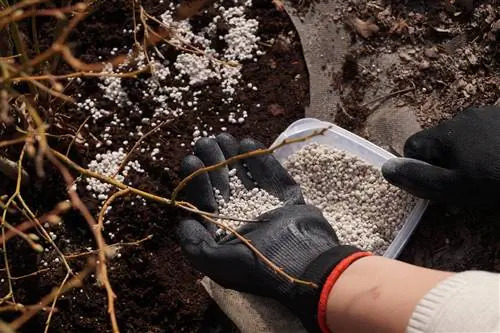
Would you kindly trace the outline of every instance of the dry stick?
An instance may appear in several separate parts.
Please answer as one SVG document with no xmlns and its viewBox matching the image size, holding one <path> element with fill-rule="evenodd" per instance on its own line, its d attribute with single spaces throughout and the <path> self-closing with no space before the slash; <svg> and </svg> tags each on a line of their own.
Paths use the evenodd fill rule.
<svg viewBox="0 0 500 333">
<path fill-rule="evenodd" d="M 63 29 L 60 35 L 56 40 L 51 46 L 51 47 L 35 57 L 29 61 L 28 66 L 29 68 L 33 68 L 38 64 L 48 59 L 55 54 L 61 52 L 61 48 L 66 41 L 70 33 L 76 26 L 80 22 L 87 16 L 87 13 L 80 11 L 75 15 Z M 88 6 L 82 3 L 82 10 L 84 10 L 83 6 L 84 7 Z"/>
<path fill-rule="evenodd" d="M 67 150 L 65 155 L 68 156 L 72 147 L 72 146 L 76 140 L 77 137 L 84 126 L 87 123 L 91 116 L 88 116 L 82 123 L 78 128 L 74 135 L 72 140 L 68 146 Z"/>
<path fill-rule="evenodd" d="M 200 211 L 193 205 L 187 202 L 180 202 L 176 202 L 176 206 L 201 215 L 209 221 L 226 230 L 232 233 L 248 246 L 250 250 L 254 252 L 258 258 L 262 259 L 267 264 L 278 274 L 280 274 L 292 282 L 309 286 L 317 287 L 314 283 L 294 278 L 275 265 L 268 259 L 255 247 L 247 239 L 242 236 L 235 230 L 229 227 L 228 227 L 212 218 L 215 215 L 215 218 L 219 218 L 215 214 Z M 56 156 L 84 175 L 93 177 L 105 182 L 109 183 L 114 186 L 124 190 L 127 189 L 133 193 L 152 200 L 165 204 L 172 205 L 172 201 L 168 199 L 157 196 L 125 185 L 111 178 L 94 173 L 79 166 L 65 156 L 52 149 L 52 151 Z M 300 142 L 296 140 L 288 143 Z M 99 251 L 100 254 L 103 251 Z"/>
<path fill-rule="evenodd" d="M 17 144 L 24 143 L 27 137 L 26 136 L 22 136 L 24 137 L 21 137 L 14 139 L 2 141 L 0 141 L 0 148 L 3 148 L 8 146 Z"/>
<path fill-rule="evenodd" d="M 16 333 L 15 330 L 12 329 L 9 324 L 6 323 L 2 320 L 0 320 L 0 332 L 5 333 Z"/>
<path fill-rule="evenodd" d="M 63 212 L 62 208 L 58 208 L 58 206 L 66 202 L 61 202 L 63 203 L 58 204 L 55 209 L 37 218 L 37 220 L 41 223 L 49 222 L 50 224 L 53 216 L 57 216 Z M 21 232 L 23 232 L 32 228 L 35 227 L 35 224 L 31 218 L 15 226 L 14 228 Z M 2 237 L 0 237 L 0 242 L 5 242 L 9 240 L 18 234 L 14 231 L 10 230 Z"/>
<path fill-rule="evenodd" d="M 138 140 L 127 154 L 119 166 L 116 172 L 111 178 L 115 178 L 123 169 L 127 163 L 131 155 L 134 151 L 134 150 L 138 148 L 141 143 L 149 136 L 155 132 L 164 125 L 170 122 L 171 121 L 163 121 L 155 127 L 146 133 L 141 137 Z"/>
<path fill-rule="evenodd" d="M 204 216 L 205 218 L 210 217 L 209 221 L 214 223 L 219 226 L 224 225 L 212 218 L 220 218 L 217 214 L 213 214 L 206 212 L 202 212 L 188 202 L 174 202 L 174 200 L 161 197 L 126 185 L 116 180 L 91 171 L 83 168 L 72 161 L 67 157 L 52 149 L 52 153 L 67 164 L 84 175 L 95 178 L 112 185 L 123 190 L 128 189 L 133 193 L 152 200 L 169 205 L 173 205 Z M 202 173 L 211 171 L 231 163 L 237 160 L 265 154 L 271 154 L 276 150 L 286 145 L 305 141 L 315 136 L 322 135 L 328 128 L 315 131 L 307 136 L 295 139 L 285 140 L 273 147 L 264 149 L 260 149 L 235 156 L 215 165 L 198 170 L 187 177 L 176 187 L 177 192 L 181 190 L 189 180 Z M 273 264 L 267 259 L 266 264 L 271 263 L 271 267 L 274 271 L 290 280 L 290 281 L 314 287 L 314 283 L 296 279 L 289 275 L 277 266 Z M 251 243 L 233 229 L 226 229 L 233 233 L 240 239 L 245 239 L 244 243 L 248 245 Z M 258 249 L 253 246 L 248 247 L 260 258 L 266 258 Z"/>
<path fill-rule="evenodd" d="M 17 195 L 19 194 L 21 185 L 22 177 L 22 162 L 26 149 L 26 145 L 24 145 L 18 160 L 18 179 L 17 179 L 15 191 L 5 204 L 5 208 L 2 215 L 2 221 L 1 228 L 2 236 L 5 240 L 5 229 L 6 225 L 5 223 L 6 219 L 7 209 L 14 200 Z M 7 275 L 8 280 L 9 292 L 0 302 L 1 303 L 6 299 L 12 298 L 12 299 L 15 304 L 15 301 L 12 284 L 8 258 L 6 243 L 4 240 L 3 244 L 3 251 L 4 263 Z"/>
<path fill-rule="evenodd" d="M 118 188 L 123 189 L 129 188 L 131 192 L 144 198 L 146 198 L 156 202 L 168 205 L 174 205 L 173 202 L 169 199 L 126 185 L 110 177 L 91 171 L 80 166 L 66 156 L 57 151 L 52 149 L 51 152 L 58 158 L 82 174 L 88 177 L 94 178 Z M 213 218 L 243 222 L 249 223 L 256 222 L 260 222 L 257 220 L 253 220 L 236 218 L 203 211 L 191 208 L 185 205 L 185 202 L 181 201 L 177 201 L 175 205 L 191 213 L 201 214 L 209 216 Z"/>
<path fill-rule="evenodd" d="M 6 228 L 11 232 L 20 237 L 33 249 L 38 252 L 42 252 L 43 251 L 43 247 L 39 244 L 34 241 L 27 235 L 21 231 L 20 231 L 14 227 L 4 220 L 2 220 L 3 223 Z"/>
<path fill-rule="evenodd" d="M 140 10 L 140 14 L 139 16 L 141 21 L 144 26 L 143 39 L 143 44 L 142 46 L 144 55 L 146 59 L 147 64 L 150 66 L 151 66 L 151 62 L 148 54 L 147 45 L 149 38 L 150 40 L 149 35 L 148 26 L 144 18 L 143 13 L 143 8 L 141 5 Z"/>
<path fill-rule="evenodd" d="M 234 229 L 219 222 L 209 217 L 202 214 L 202 217 L 208 221 L 229 232 L 233 234 L 251 250 L 255 253 L 255 255 L 271 268 L 275 272 L 285 277 L 292 283 L 296 283 L 301 284 L 315 288 L 318 288 L 318 285 L 312 282 L 307 281 L 295 278 L 287 273 L 281 268 L 276 265 L 266 257 L 246 238 L 240 234 Z M 187 203 L 191 208 L 196 208 L 194 205 Z"/>
<path fill-rule="evenodd" d="M 30 17 L 41 16 L 51 16 L 57 19 L 65 19 L 65 13 L 70 13 L 79 8 L 78 3 L 77 5 L 52 9 L 41 9 L 37 8 L 25 11 L 20 14 L 11 15 L 1 20 L 0 21 L 0 30 L 2 30 L 6 25 L 23 20 Z"/>
<path fill-rule="evenodd" d="M 16 277 L 11 277 L 12 280 L 18 280 L 30 277 L 35 276 L 42 273 L 47 271 L 51 269 L 47 268 L 44 268 L 44 269 L 39 270 L 28 274 Z"/>
<path fill-rule="evenodd" d="M 143 23 L 145 25 L 145 29 L 153 34 L 157 38 L 161 39 L 168 44 L 175 48 L 175 49 L 198 55 L 202 55 L 207 57 L 212 60 L 221 64 L 233 67 L 239 66 L 239 63 L 235 61 L 224 61 L 208 55 L 202 50 L 192 45 L 190 45 L 184 41 L 180 41 L 186 45 L 190 47 L 188 48 L 184 47 L 176 44 L 172 42 L 164 36 L 161 36 L 150 27 L 144 20 Z M 154 17 L 149 14 L 141 7 L 141 13 L 144 13 L 145 17 L 150 19 L 157 23 L 161 26 L 167 31 L 171 31 L 172 28 L 168 26 L 163 22 Z M 166 36 L 170 38 L 172 36 Z"/>
<path fill-rule="evenodd" d="M 61 75 L 50 75 L 52 74 L 34 76 L 16 77 L 8 79 L 14 82 L 18 82 L 34 80 L 40 81 L 43 80 L 49 80 L 53 79 L 56 80 L 73 78 L 84 77 L 108 77 L 131 78 L 137 78 L 138 75 L 144 72 L 148 69 L 147 67 L 133 71 L 120 73 L 104 72 L 85 72 L 81 71 L 73 73 Z"/>
<path fill-rule="evenodd" d="M 46 2 L 49 0 L 26 0 L 15 3 L 4 9 L 0 10 L 0 18 L 3 17 L 8 16 L 20 9 L 26 7 Z"/>
<path fill-rule="evenodd" d="M 411 87 L 413 88 L 408 88 L 393 92 L 389 94 L 382 96 L 379 97 L 362 104 L 358 107 L 365 107 L 369 105 L 377 102 L 383 100 L 393 97 L 397 95 L 412 91 L 416 89 L 416 87 Z"/>
<path fill-rule="evenodd" d="M 36 306 L 33 306 L 12 322 L 10 325 L 13 329 L 17 330 L 28 321 L 39 311 L 44 308 L 53 301 L 56 296 L 78 287 L 81 287 L 84 279 L 93 271 L 96 265 L 95 260 L 89 260 L 89 262 L 85 268 L 66 283 L 60 288 L 54 288 L 52 292 L 42 298 Z"/>
<path fill-rule="evenodd" d="M 79 197 L 77 193 L 71 186 L 73 183 L 73 178 L 66 167 L 52 154 L 55 150 L 49 150 L 46 155 L 49 160 L 57 167 L 65 180 L 69 189 L 68 193 L 73 204 L 74 208 L 78 209 L 89 225 L 89 226 L 92 231 L 98 247 L 98 256 L 99 260 L 97 270 L 98 280 L 105 287 L 108 300 L 108 313 L 111 320 L 113 333 L 119 333 L 119 330 L 114 307 L 114 301 L 116 297 L 112 289 L 108 276 L 106 262 L 107 246 L 105 242 L 100 229 L 95 227 L 97 224 L 95 220 L 88 209 Z M 57 157 L 67 159 L 64 155 L 58 153 Z"/>
<path fill-rule="evenodd" d="M 114 300 L 116 296 L 113 291 L 110 282 L 108 278 L 106 262 L 106 245 L 100 229 L 94 227 L 97 223 L 87 207 L 82 201 L 76 191 L 72 186 L 74 181 L 68 169 L 51 153 L 54 151 L 49 148 L 44 132 L 44 123 L 38 114 L 35 109 L 29 107 L 28 111 L 31 117 L 38 127 L 42 132 L 38 139 L 39 143 L 39 151 L 43 151 L 48 160 L 57 168 L 63 177 L 68 187 L 68 194 L 72 204 L 75 209 L 79 210 L 81 214 L 87 222 L 94 236 L 99 250 L 98 255 L 99 260 L 97 268 L 98 281 L 104 285 L 107 293 L 108 303 L 108 311 L 112 325 L 113 333 L 119 333 L 119 331 L 114 308 Z"/>
<path fill-rule="evenodd" d="M 135 4 L 135 0 L 131 0 L 132 4 L 133 22 L 134 42 L 134 46 L 138 46 L 139 44 L 137 38 L 137 25 L 136 12 L 135 8 L 136 8 Z"/>
<path fill-rule="evenodd" d="M 117 243 L 109 245 L 109 248 L 113 248 L 117 249 L 124 246 L 137 246 L 141 244 L 143 242 L 149 240 L 153 238 L 153 235 L 149 235 L 145 237 L 136 241 L 131 242 Z M 93 250 L 91 251 L 87 251 L 75 254 L 67 255 L 66 256 L 67 259 L 72 259 L 88 255 L 97 253 L 99 251 L 97 250 Z"/>
<path fill-rule="evenodd" d="M 63 286 L 65 285 L 70 276 L 70 271 L 67 271 L 67 272 L 56 293 L 53 299 L 48 316 L 45 324 L 45 328 L 44 333 L 47 333 L 50 326 L 50 322 L 55 311 L 55 306 L 60 295 L 62 291 Z"/>
<path fill-rule="evenodd" d="M 176 187 L 173 191 L 171 197 L 172 202 L 175 203 L 175 200 L 180 191 L 186 186 L 189 181 L 198 176 L 204 173 L 212 171 L 232 163 L 238 160 L 245 159 L 252 157 L 271 154 L 278 149 L 286 145 L 305 141 L 310 139 L 316 136 L 323 135 L 329 128 L 325 128 L 323 129 L 314 131 L 314 132 L 306 136 L 293 139 L 286 139 L 281 142 L 275 146 L 268 148 L 263 148 L 252 151 L 242 154 L 231 157 L 223 161 L 210 166 L 199 169 L 195 171 L 183 179 Z"/>
<path fill-rule="evenodd" d="M 0 312 L 13 311 L 25 312 L 28 309 L 37 305 L 28 305 L 28 306 L 18 303 L 14 304 L 11 304 L 3 306 L 0 306 Z M 41 311 L 45 311 L 50 310 L 47 308 L 42 308 Z M 4 333 L 5 332 L 0 329 L 0 332 Z"/>
<path fill-rule="evenodd" d="M 59 248 L 52 239 L 38 219 L 25 202 L 21 195 L 19 193 L 18 198 L 21 203 L 22 207 L 26 210 L 27 214 L 27 217 L 32 219 L 41 231 L 41 232 L 45 238 L 51 245 L 55 250 L 59 256 L 61 258 L 64 265 L 69 274 L 73 274 L 72 270 L 69 265 L 65 259 L 64 255 Z M 50 220 L 51 218 L 52 217 L 47 218 Z"/>
<path fill-rule="evenodd" d="M 115 199 L 121 196 L 124 196 L 130 193 L 130 188 L 125 188 L 127 189 L 123 189 L 116 192 L 107 199 L 103 205 L 100 211 L 98 218 L 98 222 L 95 228 L 102 230 L 103 228 L 104 219 L 107 209 Z"/>
<path fill-rule="evenodd" d="M 0 173 L 1 173 L 7 177 L 12 179 L 15 180 L 17 179 L 17 165 L 15 162 L 8 159 L 4 157 L 0 156 Z M 26 185 L 26 184 L 30 183 L 30 177 L 28 173 L 23 169 L 22 170 L 22 185 Z"/>
<path fill-rule="evenodd" d="M 74 102 L 73 98 L 53 89 L 46 86 L 38 81 L 29 79 L 28 81 L 45 92 L 46 92 L 53 96 L 61 99 L 68 102 Z M 24 72 L 20 70 L 17 73 L 23 77 L 29 78 L 29 75 Z M 11 66 L 8 66 L 14 69 L 15 71 L 15 68 Z"/>
</svg>

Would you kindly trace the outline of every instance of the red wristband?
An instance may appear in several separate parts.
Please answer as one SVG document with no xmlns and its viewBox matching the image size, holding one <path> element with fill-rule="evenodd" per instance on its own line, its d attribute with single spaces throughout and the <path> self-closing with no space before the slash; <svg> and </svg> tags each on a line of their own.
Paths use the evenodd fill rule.
<svg viewBox="0 0 500 333">
<path fill-rule="evenodd" d="M 334 285 L 340 276 L 352 263 L 361 258 L 372 255 L 372 253 L 368 252 L 357 252 L 345 258 L 337 265 L 335 267 L 326 280 L 321 292 L 318 307 L 318 314 L 317 316 L 318 322 L 321 332 L 326 333 L 331 333 L 327 325 L 326 318 L 326 313 L 329 295 Z"/>
</svg>

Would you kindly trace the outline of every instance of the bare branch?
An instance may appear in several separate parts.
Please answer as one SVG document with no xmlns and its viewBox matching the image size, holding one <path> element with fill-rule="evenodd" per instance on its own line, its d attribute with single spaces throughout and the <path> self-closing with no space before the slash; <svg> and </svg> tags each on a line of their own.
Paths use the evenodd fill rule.
<svg viewBox="0 0 500 333">
<path fill-rule="evenodd" d="M 187 184 L 190 181 L 194 178 L 204 173 L 212 171 L 232 163 L 238 160 L 245 159 L 252 157 L 263 155 L 267 155 L 271 154 L 278 149 L 284 146 L 295 143 L 306 141 L 316 136 L 323 135 L 328 128 L 317 130 L 310 134 L 306 136 L 293 139 L 285 139 L 280 143 L 272 147 L 259 149 L 242 154 L 234 156 L 219 163 L 203 168 L 197 170 L 186 177 L 179 183 L 173 191 L 171 197 L 173 203 L 177 197 L 179 193 Z"/>
</svg>

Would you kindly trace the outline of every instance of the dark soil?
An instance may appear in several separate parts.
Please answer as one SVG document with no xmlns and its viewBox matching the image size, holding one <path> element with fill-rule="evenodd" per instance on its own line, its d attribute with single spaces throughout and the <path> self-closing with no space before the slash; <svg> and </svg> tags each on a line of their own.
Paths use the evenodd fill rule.
<svg viewBox="0 0 500 333">
<path fill-rule="evenodd" d="M 408 89 L 409 91 L 399 96 L 401 104 L 409 105 L 414 109 L 420 124 L 424 127 L 432 126 L 471 106 L 494 104 L 500 96 L 500 59 L 499 38 L 497 25 L 500 21 L 500 14 L 497 0 L 469 1 L 420 1 L 408 1 L 386 0 L 375 6 L 367 1 L 349 1 L 338 7 L 333 15 L 341 25 L 343 21 L 351 34 L 352 46 L 341 73 L 336 74 L 333 80 L 334 84 L 342 93 L 342 101 L 346 112 L 337 112 L 337 122 L 346 128 L 359 132 L 368 116 L 374 109 L 376 103 L 369 103 L 370 111 L 360 105 L 373 97 L 367 94 L 377 92 L 377 86 L 382 88 L 374 97 Z M 368 38 L 364 38 L 345 22 L 354 16 L 365 22 L 370 22 L 380 30 Z M 399 62 L 385 69 L 377 59 L 394 53 Z M 360 70 L 352 72 L 354 61 L 358 61 Z"/>
<path fill-rule="evenodd" d="M 108 243 L 137 241 L 149 235 L 154 237 L 137 245 L 122 246 L 117 257 L 108 263 L 110 279 L 117 297 L 116 304 L 118 321 L 122 332 L 224 332 L 236 329 L 213 303 L 198 282 L 201 275 L 184 260 L 175 238 L 175 227 L 181 216 L 177 210 L 154 203 L 143 204 L 141 200 L 131 197 L 117 201 L 108 215 L 104 233 Z M 249 112 L 245 124 L 224 124 L 228 131 L 237 137 L 251 136 L 268 145 L 292 122 L 304 116 L 304 107 L 308 102 L 308 82 L 306 69 L 299 42 L 289 18 L 276 10 L 269 0 L 257 0 L 248 15 L 259 20 L 259 35 L 264 42 L 284 34 L 292 39 L 288 44 L 268 47 L 258 61 L 245 63 L 243 69 L 243 82 L 250 82 L 258 87 L 258 91 L 240 89 L 234 104 L 240 104 Z M 221 91 L 215 84 L 208 83 L 204 88 L 197 113 L 186 113 L 148 138 L 141 147 L 154 148 L 159 144 L 162 148 L 155 162 L 148 153 L 135 152 L 131 158 L 138 160 L 147 173 L 132 173 L 127 179 L 132 185 L 159 195 L 168 196 L 178 180 L 177 169 L 182 157 L 191 152 L 193 125 L 220 128 L 219 117 L 227 118 L 233 107 L 220 103 Z M 118 48 L 117 53 L 124 52 L 133 42 L 132 36 L 122 34 L 123 29 L 132 29 L 130 0 L 100 1 L 96 10 L 71 34 L 70 43 L 75 55 L 88 62 L 96 62 L 108 59 L 113 48 Z M 50 332 L 110 332 L 110 325 L 106 309 L 106 298 L 104 290 L 96 285 L 95 275 L 87 279 L 84 287 L 73 290 L 61 297 L 51 323 Z M 49 250 L 40 256 L 20 241 L 13 240 L 9 246 L 11 272 L 13 276 L 20 276 L 45 268 L 49 269 L 34 276 L 13 281 L 16 301 L 25 304 L 33 304 L 61 283 L 66 273 L 63 266 L 55 261 L 57 255 L 48 244 L 42 244 Z M 112 128 L 113 141 L 119 143 L 98 148 L 99 136 L 109 124 L 111 117 L 102 118 L 82 130 L 70 153 L 72 159 L 85 167 L 99 153 L 118 149 L 122 141 L 129 140 L 129 132 L 135 132 L 143 117 L 153 113 L 155 103 L 139 94 L 142 87 L 139 80 L 130 79 L 123 84 L 130 99 L 139 103 L 144 116 L 129 116 L 124 126 Z M 52 209 L 57 203 L 65 198 L 65 185 L 55 170 L 47 165 L 45 179 L 35 179 L 31 186 L 23 190 L 23 196 L 37 215 Z M 57 235 L 55 242 L 65 255 L 80 253 L 96 246 L 86 223 L 77 213 L 72 212 L 64 215 L 64 223 L 54 231 Z M 54 134 L 74 134 L 87 116 L 68 104 L 43 105 L 39 106 L 51 125 L 50 132 Z M 72 83 L 65 92 L 82 98 L 102 96 L 97 79 L 84 79 L 80 84 Z M 46 48 L 52 42 L 54 22 L 40 20 L 40 44 Z M 47 314 L 41 312 L 21 332 L 43 332 Z M 93 214 L 97 215 L 99 202 L 86 191 L 84 186 L 78 186 L 79 194 Z M 154 15 L 161 14 L 168 4 L 160 4 L 156 1 L 143 1 L 144 8 Z M 64 152 L 72 138 L 51 138 L 52 147 Z M 14 183 L 6 178 L 0 186 L 0 193 L 12 193 Z M 76 272 L 85 265 L 85 256 L 68 261 Z M 120 115 L 127 111 L 107 101 L 102 101 L 103 105 Z M 2 128 L 0 134 L 4 138 L 15 134 L 14 128 Z M 12 148 L 5 151 L 10 158 L 17 159 L 20 150 Z M 163 46 L 158 46 L 169 57 L 175 57 L 177 52 Z M 34 172 L 32 160 L 27 159 L 26 168 L 30 174 Z M 69 69 L 60 61 L 57 71 L 64 72 Z M 2 278 L 1 289 L 8 291 L 6 282 Z M 20 220 L 20 216 L 9 216 L 12 221 Z M 193 25 L 201 18 L 194 18 Z M 6 277 L 3 270 L 0 277 Z"/>
<path fill-rule="evenodd" d="M 344 61 L 342 72 L 334 75 L 333 84 L 342 94 L 343 109 L 337 111 L 336 123 L 362 135 L 367 117 L 377 109 L 377 103 L 364 103 L 375 98 L 366 95 L 378 86 L 388 86 L 388 92 L 414 88 L 398 97 L 398 105 L 406 105 L 413 109 L 422 128 L 432 126 L 469 107 L 493 104 L 500 102 L 500 54 L 498 29 L 495 22 L 500 22 L 499 1 L 454 1 L 408 1 L 387 0 L 374 6 L 368 1 L 348 1 L 333 14 L 340 19 L 354 15 L 362 20 L 376 24 L 381 30 L 370 38 L 363 38 L 351 28 L 352 48 Z M 401 256 L 402 260 L 422 266 L 453 271 L 477 269 L 500 272 L 500 227 L 498 210 L 482 211 L 461 209 L 434 204 L 429 207 Z M 383 76 L 377 67 L 366 62 L 366 58 L 373 60 L 392 53 L 403 61 L 387 70 L 387 76 Z M 387 91 L 377 93 L 374 97 L 388 95 Z"/>
</svg>

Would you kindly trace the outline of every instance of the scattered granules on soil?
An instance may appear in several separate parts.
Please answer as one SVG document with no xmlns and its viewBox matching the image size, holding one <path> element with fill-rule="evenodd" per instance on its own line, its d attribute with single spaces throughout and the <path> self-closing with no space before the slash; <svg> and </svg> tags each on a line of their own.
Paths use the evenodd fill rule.
<svg viewBox="0 0 500 333">
<path fill-rule="evenodd" d="M 320 208 L 327 219 L 334 229 L 341 242 L 357 246 L 377 254 L 383 254 L 399 231 L 405 218 L 412 208 L 415 201 L 414 197 L 391 185 L 385 181 L 378 169 L 352 154 L 323 145 L 311 143 L 290 156 L 284 164 L 287 170 L 301 187 L 306 202 Z M 237 177 L 233 175 L 230 178 L 231 198 L 226 202 L 217 194 L 221 214 L 246 219 L 252 219 L 269 210 L 282 206 L 281 202 L 275 197 L 261 189 L 245 189 Z M 242 222 L 230 221 L 220 221 L 234 227 L 238 227 Z"/>
</svg>

